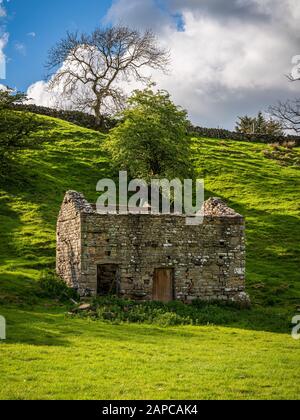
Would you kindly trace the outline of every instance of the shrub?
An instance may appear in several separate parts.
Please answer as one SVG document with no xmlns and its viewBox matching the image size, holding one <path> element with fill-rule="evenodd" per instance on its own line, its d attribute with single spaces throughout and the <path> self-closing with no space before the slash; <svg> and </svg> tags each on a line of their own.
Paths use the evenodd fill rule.
<svg viewBox="0 0 300 420">
<path fill-rule="evenodd" d="M 142 91 L 137 90 L 128 101 L 128 108 L 121 114 L 121 122 L 116 128 L 112 129 L 107 137 L 105 145 L 117 170 L 127 170 L 132 178 L 142 178 L 148 182 L 153 178 L 165 178 L 169 179 L 189 177 L 192 173 L 190 140 L 186 135 L 188 124 L 186 111 L 175 105 L 167 92 L 163 91 L 154 92 L 149 88 Z"/>
<path fill-rule="evenodd" d="M 191 325 L 224 324 L 239 320 L 241 312 L 234 303 L 196 301 L 190 306 L 178 301 L 171 302 L 166 304 L 158 302 L 139 302 L 124 300 L 114 297 L 104 297 L 102 298 L 95 298 L 92 304 L 92 311 L 79 313 L 79 316 L 85 317 L 89 317 L 111 323 L 121 323 L 123 322 L 152 324 L 164 327 L 180 325 Z"/>
<path fill-rule="evenodd" d="M 282 145 L 284 145 L 282 146 L 288 149 L 292 149 L 296 147 L 297 145 L 296 141 L 291 141 L 292 140 L 288 141 L 284 141 Z"/>
<path fill-rule="evenodd" d="M 164 327 L 181 325 L 185 325 L 192 324 L 192 320 L 188 317 L 182 317 L 175 313 L 171 312 L 165 312 L 161 311 L 163 312 L 157 315 L 154 319 L 154 323 L 158 324 L 160 326 Z"/>
<path fill-rule="evenodd" d="M 275 150 L 280 150 L 280 144 L 281 143 L 278 142 L 270 144 L 271 147 Z"/>
<path fill-rule="evenodd" d="M 0 170 L 0 175 L 4 175 L 10 167 L 15 157 L 21 150 L 39 147 L 43 140 L 36 135 L 37 132 L 43 128 L 46 128 L 47 124 L 39 120 L 36 116 L 31 114 L 14 112 L 8 109 L 0 109 L 0 159 L 1 163 Z"/>
<path fill-rule="evenodd" d="M 49 270 L 42 273 L 40 281 L 40 286 L 42 290 L 45 297 L 57 299 L 61 301 L 66 301 L 71 299 L 78 300 L 79 298 L 78 294 L 75 290 L 68 287 L 64 281 L 57 276 L 54 272 Z"/>
<path fill-rule="evenodd" d="M 3 89 L 0 89 L 0 109 L 6 109 L 14 105 L 19 105 L 23 103 L 23 102 L 27 100 L 27 95 L 23 93 L 19 92 L 16 92 L 14 89 L 7 87 Z"/>
</svg>

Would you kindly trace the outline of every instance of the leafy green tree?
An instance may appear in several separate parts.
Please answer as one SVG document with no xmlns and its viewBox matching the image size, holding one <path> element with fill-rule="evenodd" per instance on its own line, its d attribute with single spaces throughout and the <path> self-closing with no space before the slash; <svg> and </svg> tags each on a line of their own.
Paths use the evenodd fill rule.
<svg viewBox="0 0 300 420">
<path fill-rule="evenodd" d="M 240 133 L 247 134 L 260 134 L 264 135 L 267 134 L 275 136 L 283 136 L 283 127 L 280 122 L 273 119 L 269 119 L 265 118 L 262 112 L 259 112 L 257 116 L 253 118 L 248 116 L 239 117 L 236 127 L 236 131 Z"/>
<path fill-rule="evenodd" d="M 0 91 L 0 175 L 3 176 L 9 169 L 12 159 L 16 153 L 23 149 L 34 147 L 38 144 L 38 139 L 33 136 L 33 133 L 41 127 L 41 123 L 36 116 L 28 113 L 20 112 L 16 112 L 10 109 L 13 104 L 21 103 L 26 99 L 26 95 L 19 93 L 15 93 L 11 88 L 4 91 Z"/>
<path fill-rule="evenodd" d="M 12 89 L 8 87 L 4 88 L 6 89 L 0 90 L 0 110 L 6 109 L 10 107 L 15 104 L 20 104 L 24 103 L 27 99 L 27 95 L 21 92 L 16 92 Z"/>
<path fill-rule="evenodd" d="M 111 155 L 115 167 L 119 170 L 127 170 L 132 178 L 142 178 L 149 182 L 153 178 L 184 178 L 192 175 L 190 140 L 187 135 L 188 121 L 186 111 L 175 105 L 172 101 L 168 92 L 161 90 L 155 93 L 150 86 L 144 90 L 136 90 L 128 101 L 128 108 L 123 111 L 119 125 L 110 131 L 106 141 L 106 147 Z"/>
<path fill-rule="evenodd" d="M 239 117 L 238 120 L 236 127 L 236 131 L 240 133 L 247 134 L 252 134 L 254 131 L 255 123 L 254 119 L 248 116 L 242 116 L 244 117 Z"/>
<path fill-rule="evenodd" d="M 267 122 L 262 113 L 263 112 L 259 112 L 256 118 L 254 118 L 254 133 L 259 134 L 266 134 L 267 124 Z"/>
<path fill-rule="evenodd" d="M 266 134 L 272 135 L 275 136 L 283 136 L 284 134 L 284 129 L 282 124 L 280 121 L 272 119 L 269 119 L 266 126 Z"/>
</svg>

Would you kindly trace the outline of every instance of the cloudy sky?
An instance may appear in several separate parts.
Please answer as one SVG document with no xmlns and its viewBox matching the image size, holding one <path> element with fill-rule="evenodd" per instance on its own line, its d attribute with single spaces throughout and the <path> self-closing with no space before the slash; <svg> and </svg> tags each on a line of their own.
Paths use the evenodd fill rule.
<svg viewBox="0 0 300 420">
<path fill-rule="evenodd" d="M 238 115 L 254 114 L 280 99 L 294 98 L 300 91 L 300 83 L 291 83 L 285 76 L 293 70 L 292 57 L 300 54 L 300 0 L 117 0 L 113 1 L 105 0 L 0 0 L 0 77 L 4 77 L 3 73 L 4 53 L 6 57 L 6 79 L 0 82 L 27 91 L 37 104 L 51 105 L 51 98 L 45 89 L 44 68 L 48 49 L 68 30 L 90 31 L 98 24 L 106 25 L 117 23 L 127 24 L 138 29 L 153 28 L 162 44 L 170 48 L 172 59 L 169 74 L 153 73 L 153 78 L 158 82 L 158 86 L 170 91 L 175 102 L 186 108 L 193 122 L 203 126 L 233 128 Z"/>
</svg>

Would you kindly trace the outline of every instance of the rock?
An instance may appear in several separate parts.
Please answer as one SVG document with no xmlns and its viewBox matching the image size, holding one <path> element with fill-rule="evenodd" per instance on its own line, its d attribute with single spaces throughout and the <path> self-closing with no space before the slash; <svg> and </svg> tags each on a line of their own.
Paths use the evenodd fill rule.
<svg viewBox="0 0 300 420">
<path fill-rule="evenodd" d="M 235 217 L 237 216 L 242 217 L 232 209 L 228 207 L 226 203 L 221 199 L 218 197 L 214 197 L 209 199 L 204 203 L 204 214 L 212 216 L 212 215 L 221 216 L 230 216 Z"/>
<path fill-rule="evenodd" d="M 79 306 L 75 307 L 71 312 L 73 314 L 77 314 L 79 312 L 89 311 L 92 310 L 92 305 L 90 304 L 84 303 Z"/>
<path fill-rule="evenodd" d="M 93 309 L 91 308 L 93 307 L 89 304 L 84 304 L 80 305 L 77 309 L 79 311 L 85 311 Z"/>
<path fill-rule="evenodd" d="M 133 293 L 133 296 L 137 298 L 143 298 L 147 296 L 147 293 L 139 291 L 137 291 Z"/>
<path fill-rule="evenodd" d="M 245 292 L 241 292 L 233 298 L 232 297 L 231 301 L 238 304 L 241 309 L 250 309 L 251 307 L 251 301 L 249 295 Z"/>
</svg>

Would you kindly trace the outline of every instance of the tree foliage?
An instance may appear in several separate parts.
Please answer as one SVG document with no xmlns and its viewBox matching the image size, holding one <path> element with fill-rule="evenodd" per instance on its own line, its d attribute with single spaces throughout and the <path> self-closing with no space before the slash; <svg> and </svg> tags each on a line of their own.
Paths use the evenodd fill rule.
<svg viewBox="0 0 300 420">
<path fill-rule="evenodd" d="M 175 105 L 172 101 L 168 92 L 160 90 L 156 93 L 149 87 L 144 90 L 136 90 L 128 101 L 128 108 L 122 112 L 120 125 L 110 131 L 106 141 L 106 147 L 111 155 L 114 164 L 118 170 L 127 170 L 132 178 L 143 178 L 149 182 L 151 178 L 164 178 L 172 179 L 177 177 L 184 178 L 192 174 L 190 140 L 187 134 L 188 123 L 186 111 Z"/>
<path fill-rule="evenodd" d="M 41 127 L 41 123 L 36 116 L 28 113 L 21 113 L 10 110 L 11 105 L 23 103 L 26 99 L 26 95 L 18 92 L 16 94 L 12 89 L 8 89 L 0 92 L 0 173 L 2 176 L 8 168 L 8 163 L 17 152 L 23 149 L 33 147 L 37 144 L 38 140 L 33 137 L 33 133 Z"/>
<path fill-rule="evenodd" d="M 23 104 L 27 99 L 27 95 L 21 92 L 16 92 L 12 89 L 8 87 L 4 89 L 0 90 L 0 110 L 6 109 L 13 105 L 19 104 Z"/>
<path fill-rule="evenodd" d="M 247 116 L 239 117 L 236 127 L 236 131 L 239 133 L 248 134 L 256 134 L 278 136 L 283 136 L 283 127 L 280 121 L 272 119 L 266 119 L 262 113 L 263 112 L 259 112 L 257 117 L 251 117 Z"/>
</svg>

